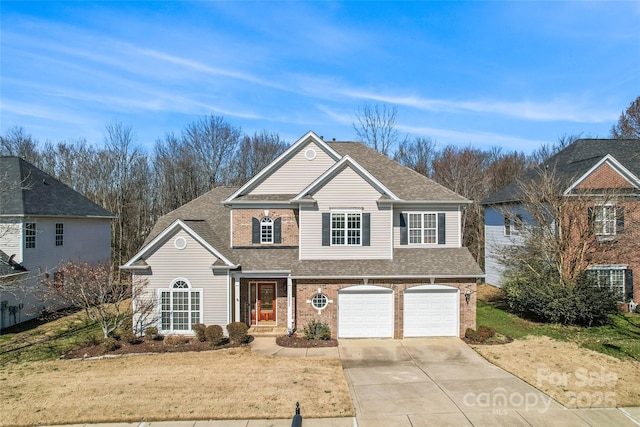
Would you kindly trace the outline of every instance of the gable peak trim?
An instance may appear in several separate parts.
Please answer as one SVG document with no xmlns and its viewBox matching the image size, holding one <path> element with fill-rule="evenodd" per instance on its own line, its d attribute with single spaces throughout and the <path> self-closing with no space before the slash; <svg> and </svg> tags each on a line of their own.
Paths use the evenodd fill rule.
<svg viewBox="0 0 640 427">
<path fill-rule="evenodd" d="M 310 140 L 319 146 L 332 158 L 337 162 L 342 156 L 332 148 L 321 138 L 314 131 L 309 131 L 300 138 L 279 156 L 260 172 L 227 198 L 223 203 L 230 203 L 236 198 L 244 194 L 254 188 L 262 182 L 297 152 L 303 146 L 307 144 Z"/>
<path fill-rule="evenodd" d="M 609 165 L 626 180 L 636 188 L 640 188 L 640 179 L 623 165 L 613 156 L 611 154 L 607 154 L 586 172 L 576 180 L 564 191 L 563 195 L 567 196 L 578 186 L 600 167 L 605 164 Z"/>
</svg>

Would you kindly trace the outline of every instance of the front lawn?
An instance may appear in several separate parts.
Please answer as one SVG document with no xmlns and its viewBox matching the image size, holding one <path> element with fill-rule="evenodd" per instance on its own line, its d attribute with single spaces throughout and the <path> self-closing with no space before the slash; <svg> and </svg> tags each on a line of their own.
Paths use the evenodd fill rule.
<svg viewBox="0 0 640 427">
<path fill-rule="evenodd" d="M 537 323 L 522 319 L 501 309 L 500 290 L 488 289 L 488 285 L 481 285 L 478 291 L 477 324 L 493 327 L 500 333 L 515 338 L 512 343 L 501 345 L 471 345 L 474 349 L 489 361 L 515 375 L 551 396 L 563 405 L 573 408 L 640 406 L 640 315 L 625 313 L 613 316 L 611 325 L 587 328 Z"/>
<path fill-rule="evenodd" d="M 477 324 L 493 327 L 499 332 L 515 339 L 522 339 L 528 336 L 545 336 L 556 340 L 573 342 L 582 347 L 620 358 L 629 357 L 640 362 L 640 314 L 634 313 L 623 313 L 612 316 L 612 324 L 598 327 L 582 327 L 564 326 L 557 324 L 544 324 L 527 321 L 496 307 L 494 302 L 488 302 L 479 300 L 477 306 Z"/>
</svg>

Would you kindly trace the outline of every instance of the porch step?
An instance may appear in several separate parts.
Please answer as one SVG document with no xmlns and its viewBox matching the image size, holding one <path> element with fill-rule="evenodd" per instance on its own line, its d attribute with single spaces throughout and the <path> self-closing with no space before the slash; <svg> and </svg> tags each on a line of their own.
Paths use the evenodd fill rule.
<svg viewBox="0 0 640 427">
<path fill-rule="evenodd" d="M 248 333 L 249 335 L 258 336 L 275 336 L 286 335 L 288 331 L 286 327 L 266 326 L 253 326 L 249 328 Z"/>
</svg>

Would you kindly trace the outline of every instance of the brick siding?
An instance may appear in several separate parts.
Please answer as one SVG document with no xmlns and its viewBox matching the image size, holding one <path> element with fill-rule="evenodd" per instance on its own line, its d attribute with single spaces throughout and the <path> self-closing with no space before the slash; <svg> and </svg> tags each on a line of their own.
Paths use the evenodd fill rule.
<svg viewBox="0 0 640 427">
<path fill-rule="evenodd" d="M 255 218 L 260 221 L 266 216 L 264 212 L 268 212 L 268 216 L 274 221 L 278 218 L 281 218 L 281 244 L 268 244 L 271 246 L 298 246 L 299 240 L 298 213 L 297 209 L 255 209 L 233 209 L 232 234 L 232 246 L 236 247 L 259 246 L 267 246 L 264 244 L 256 244 L 252 243 L 252 219 Z"/>
</svg>

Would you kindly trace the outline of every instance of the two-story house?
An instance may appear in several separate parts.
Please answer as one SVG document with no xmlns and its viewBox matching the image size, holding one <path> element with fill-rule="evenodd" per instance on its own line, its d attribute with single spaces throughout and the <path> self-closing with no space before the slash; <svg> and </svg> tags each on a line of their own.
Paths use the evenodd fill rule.
<svg viewBox="0 0 640 427">
<path fill-rule="evenodd" d="M 575 233 L 571 241 L 574 248 L 579 246 L 586 247 L 584 259 L 577 261 L 583 263 L 584 270 L 592 271 L 601 285 L 609 286 L 619 294 L 621 301 L 640 302 L 640 287 L 633 287 L 633 271 L 640 271 L 640 164 L 640 139 L 579 139 L 546 161 L 539 170 L 552 170 L 558 182 L 562 184 L 558 194 L 581 208 L 573 214 L 579 218 L 571 218 L 573 224 L 589 224 L 588 233 Z M 505 249 L 519 243 L 522 239 L 521 228 L 532 222 L 532 216 L 525 206 L 522 184 L 536 179 L 537 170 L 532 170 L 519 180 L 511 183 L 482 202 L 485 206 L 485 260 L 486 282 L 496 286 L 502 286 L 504 267 L 500 260 Z"/>
<path fill-rule="evenodd" d="M 158 312 L 157 325 L 163 334 L 190 334 L 193 323 L 225 325 L 237 320 L 253 327 L 301 329 L 312 319 L 329 324 L 334 337 L 376 337 L 461 336 L 468 327 L 475 328 L 475 283 L 484 274 L 461 242 L 461 212 L 470 201 L 360 143 L 346 142 L 327 142 L 310 131 L 241 188 L 218 187 L 159 219 L 141 250 L 121 268 L 132 271 L 134 281 L 145 281 L 148 296 L 157 298 Z"/>
<path fill-rule="evenodd" d="M 44 309 L 51 310 L 59 307 L 47 306 L 43 293 L 42 281 L 44 274 L 55 274 L 60 264 L 66 262 L 110 263 L 111 225 L 112 214 L 69 187 L 19 157 L 0 156 L 0 315 L 2 328 L 38 317 Z"/>
</svg>

